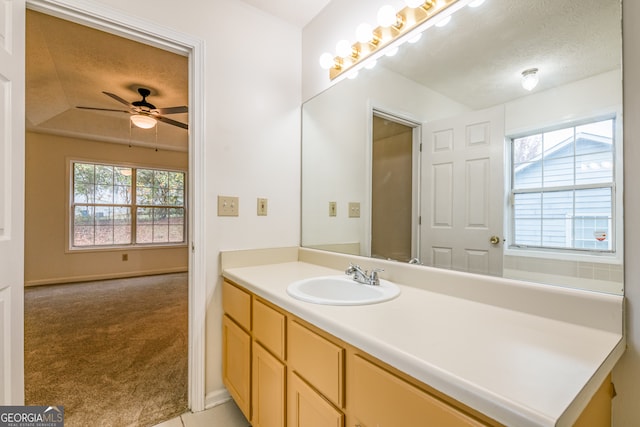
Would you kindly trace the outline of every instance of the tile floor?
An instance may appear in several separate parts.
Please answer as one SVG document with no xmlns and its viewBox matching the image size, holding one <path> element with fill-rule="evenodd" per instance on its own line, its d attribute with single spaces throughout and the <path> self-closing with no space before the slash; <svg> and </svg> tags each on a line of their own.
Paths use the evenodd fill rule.
<svg viewBox="0 0 640 427">
<path fill-rule="evenodd" d="M 224 403 L 204 411 L 196 413 L 186 413 L 180 416 L 157 425 L 153 427 L 250 427 L 249 423 L 234 402 L 231 400 Z"/>
</svg>

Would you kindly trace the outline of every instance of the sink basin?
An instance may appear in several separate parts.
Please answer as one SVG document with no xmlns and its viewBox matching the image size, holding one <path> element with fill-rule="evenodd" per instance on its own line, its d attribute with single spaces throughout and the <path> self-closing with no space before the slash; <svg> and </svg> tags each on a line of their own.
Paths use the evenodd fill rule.
<svg viewBox="0 0 640 427">
<path fill-rule="evenodd" d="M 294 298 L 304 301 L 317 304 L 334 305 L 362 305 L 378 303 L 392 299 L 400 294 L 399 286 L 380 278 L 380 286 L 375 286 L 357 283 L 351 277 L 345 276 L 335 275 L 333 276 L 325 276 L 315 277 L 294 282 L 289 285 L 287 289 L 287 293 Z"/>
</svg>

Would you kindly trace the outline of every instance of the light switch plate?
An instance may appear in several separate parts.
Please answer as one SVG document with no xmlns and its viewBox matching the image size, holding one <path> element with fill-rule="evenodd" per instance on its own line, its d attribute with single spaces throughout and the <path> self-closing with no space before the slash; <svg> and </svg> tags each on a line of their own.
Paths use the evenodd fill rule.
<svg viewBox="0 0 640 427">
<path fill-rule="evenodd" d="M 330 201 L 329 204 L 329 215 L 330 217 L 334 217 L 337 216 L 337 202 L 333 201 Z"/>
<path fill-rule="evenodd" d="M 360 203 L 358 202 L 349 202 L 348 208 L 349 210 L 349 217 L 352 218 L 359 218 L 360 216 Z"/>
<path fill-rule="evenodd" d="M 218 216 L 239 216 L 239 198 L 230 196 L 218 196 Z"/>
<path fill-rule="evenodd" d="M 267 198 L 258 198 L 257 201 L 257 215 L 260 216 L 266 216 L 267 214 L 268 201 Z"/>
</svg>

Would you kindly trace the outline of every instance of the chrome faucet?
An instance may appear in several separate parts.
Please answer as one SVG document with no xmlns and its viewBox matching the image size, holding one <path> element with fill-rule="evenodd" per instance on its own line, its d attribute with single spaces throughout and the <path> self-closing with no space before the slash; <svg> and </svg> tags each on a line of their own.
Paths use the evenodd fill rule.
<svg viewBox="0 0 640 427">
<path fill-rule="evenodd" d="M 353 280 L 359 283 L 371 285 L 375 286 L 379 286 L 380 283 L 378 273 L 385 270 L 379 269 L 373 269 L 370 274 L 365 270 L 362 269 L 357 265 L 350 263 L 350 266 L 346 269 L 345 274 L 349 275 L 353 275 Z"/>
</svg>

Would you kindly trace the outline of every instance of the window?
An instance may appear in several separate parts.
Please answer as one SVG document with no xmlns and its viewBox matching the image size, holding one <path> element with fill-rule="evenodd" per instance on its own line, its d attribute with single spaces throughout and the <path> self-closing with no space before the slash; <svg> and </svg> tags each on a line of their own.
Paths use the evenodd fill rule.
<svg viewBox="0 0 640 427">
<path fill-rule="evenodd" d="M 87 248 L 134 245 L 160 245 L 184 243 L 186 234 L 185 211 L 185 172 L 78 162 L 72 162 L 73 178 L 72 199 L 71 242 L 72 248 Z"/>
<path fill-rule="evenodd" d="M 526 247 L 607 252 L 613 252 L 615 247 L 613 240 L 615 203 L 614 166 L 614 139 L 615 119 L 608 119 L 520 137 L 512 140 L 511 213 L 512 247 Z"/>
</svg>

